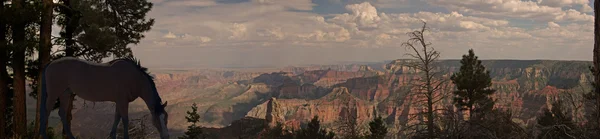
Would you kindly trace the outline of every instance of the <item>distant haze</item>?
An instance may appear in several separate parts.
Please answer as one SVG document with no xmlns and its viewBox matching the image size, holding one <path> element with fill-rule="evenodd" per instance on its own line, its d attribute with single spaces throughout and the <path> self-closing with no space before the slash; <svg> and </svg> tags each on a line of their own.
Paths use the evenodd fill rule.
<svg viewBox="0 0 600 139">
<path fill-rule="evenodd" d="M 140 49 L 134 47 L 134 54 L 141 59 L 143 65 L 152 68 L 255 68 L 297 66 L 315 64 L 337 64 L 348 63 L 371 62 L 382 62 L 397 59 L 409 58 L 404 55 L 407 51 L 403 48 L 374 48 L 370 49 L 366 48 L 307 48 L 293 47 L 289 48 L 265 47 L 233 48 L 179 48 L 163 49 L 159 51 L 146 48 Z M 547 55 L 539 57 L 522 52 L 522 56 L 506 55 L 499 53 L 487 52 L 487 56 L 484 52 L 475 51 L 481 59 L 505 59 L 528 60 L 536 60 L 540 59 L 551 60 L 572 60 L 591 61 L 591 59 L 585 58 L 581 55 L 592 55 L 590 54 L 580 54 L 580 58 L 573 56 L 557 57 L 554 55 Z M 462 50 L 447 50 L 442 52 L 442 59 L 460 59 L 463 54 Z"/>
</svg>

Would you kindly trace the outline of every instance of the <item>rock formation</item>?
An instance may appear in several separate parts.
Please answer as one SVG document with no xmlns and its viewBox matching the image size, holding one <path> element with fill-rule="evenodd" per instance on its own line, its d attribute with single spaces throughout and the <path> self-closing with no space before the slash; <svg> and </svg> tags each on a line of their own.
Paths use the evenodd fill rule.
<svg viewBox="0 0 600 139">
<path fill-rule="evenodd" d="M 271 98 L 267 103 L 266 114 L 265 118 L 267 122 L 269 127 L 274 127 L 278 124 L 276 123 L 280 123 L 284 124 L 285 122 L 285 120 L 283 116 L 282 115 L 280 106 L 281 107 L 278 103 L 276 98 Z"/>
<path fill-rule="evenodd" d="M 360 124 L 366 124 L 376 113 L 384 118 L 392 133 L 398 130 L 405 124 L 416 121 L 408 116 L 423 110 L 414 103 L 418 98 L 407 94 L 415 90 L 411 86 L 418 77 L 415 73 L 420 72 L 405 66 L 411 60 L 395 60 L 388 63 L 363 65 L 293 67 L 289 67 L 278 72 L 254 72 L 215 70 L 180 71 L 153 71 L 160 96 L 169 102 L 167 109 L 170 115 L 169 126 L 176 135 L 183 133 L 187 125 L 184 116 L 192 103 L 198 103 L 198 109 L 202 116 L 201 125 L 211 132 L 222 134 L 255 133 L 259 132 L 242 131 L 237 127 L 252 130 L 262 128 L 260 118 L 265 126 L 280 122 L 291 128 L 298 129 L 301 123 L 306 123 L 315 115 L 319 116 L 323 125 L 330 129 L 335 127 L 340 118 L 349 112 L 355 116 Z M 540 109 L 549 105 L 552 100 L 562 96 L 567 91 L 578 93 L 585 92 L 591 77 L 587 69 L 591 62 L 565 61 L 542 61 L 536 60 L 522 61 L 500 60 L 484 60 L 483 63 L 490 72 L 493 79 L 493 87 L 499 91 L 492 97 L 497 100 L 495 109 L 509 109 L 518 116 L 513 119 L 524 124 L 530 123 Z M 74 121 L 73 130 L 84 137 L 92 137 L 108 132 L 111 124 L 106 124 L 114 111 L 111 104 L 98 103 L 94 108 L 86 108 L 79 106 L 74 111 Z M 438 69 L 443 72 L 443 76 L 447 76 L 461 67 L 458 60 L 445 60 L 438 63 Z M 137 100 L 129 106 L 133 117 L 147 113 L 143 102 Z M 97 130 L 104 130 L 97 134 L 93 134 L 80 130 L 84 125 L 98 125 Z M 447 100 L 435 107 L 439 108 L 451 106 L 451 101 Z M 75 104 L 82 105 L 82 101 Z M 56 121 L 49 121 L 56 124 Z"/>
</svg>

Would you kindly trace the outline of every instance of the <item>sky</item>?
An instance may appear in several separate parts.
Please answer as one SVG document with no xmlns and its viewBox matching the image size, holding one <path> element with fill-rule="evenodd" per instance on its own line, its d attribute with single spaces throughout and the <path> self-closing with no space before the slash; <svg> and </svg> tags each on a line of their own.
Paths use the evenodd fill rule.
<svg viewBox="0 0 600 139">
<path fill-rule="evenodd" d="M 141 59 L 145 65 L 151 68 L 211 68 L 234 67 L 276 67 L 312 64 L 334 64 L 342 62 L 382 62 L 386 60 L 408 58 L 405 54 L 411 51 L 400 45 L 409 38 L 406 33 L 421 28 L 423 20 L 431 30 L 424 36 L 441 55 L 441 59 L 459 59 L 471 49 L 482 59 L 540 59 L 563 60 L 591 60 L 593 45 L 593 1 L 589 0 L 148 0 L 154 3 L 153 9 L 147 16 L 156 20 L 151 30 L 145 33 L 145 37 L 139 44 L 131 46 L 135 56 Z"/>
</svg>

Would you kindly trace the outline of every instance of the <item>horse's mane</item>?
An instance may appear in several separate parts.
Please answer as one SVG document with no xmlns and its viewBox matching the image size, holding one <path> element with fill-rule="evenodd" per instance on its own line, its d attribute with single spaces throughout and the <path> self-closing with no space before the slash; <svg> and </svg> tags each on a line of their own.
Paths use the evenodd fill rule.
<svg viewBox="0 0 600 139">
<path fill-rule="evenodd" d="M 133 64 L 148 77 L 152 80 L 155 79 L 151 76 L 150 75 L 149 71 L 148 73 L 148 68 L 141 66 L 140 60 L 137 59 L 133 57 L 127 57 L 123 58 L 120 58 L 112 60 L 107 63 L 112 64 L 115 62 L 119 60 L 122 60 L 130 62 Z"/>
<path fill-rule="evenodd" d="M 148 70 L 148 68 L 141 66 L 140 60 L 137 59 L 133 57 L 124 57 L 126 58 L 121 58 L 112 60 L 107 63 L 112 64 L 115 62 L 119 60 L 127 61 L 131 63 L 137 67 L 149 81 L 154 93 L 154 96 L 156 103 L 154 107 L 156 107 L 154 109 L 156 113 L 165 112 L 164 107 L 162 107 L 162 101 L 159 95 L 158 96 L 158 91 L 156 90 L 156 86 L 154 82 L 154 77 L 151 76 Z"/>
</svg>

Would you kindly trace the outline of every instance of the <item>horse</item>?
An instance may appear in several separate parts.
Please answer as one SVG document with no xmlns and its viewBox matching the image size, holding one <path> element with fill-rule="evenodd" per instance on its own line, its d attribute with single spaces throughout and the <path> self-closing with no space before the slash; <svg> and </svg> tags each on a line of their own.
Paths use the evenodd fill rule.
<svg viewBox="0 0 600 139">
<path fill-rule="evenodd" d="M 95 102 L 113 102 L 116 104 L 114 120 L 110 134 L 111 138 L 116 138 L 116 132 L 119 122 L 122 121 L 124 138 L 128 139 L 128 109 L 129 103 L 140 97 L 144 101 L 152 115 L 152 122 L 159 132 L 161 139 L 168 139 L 169 135 L 167 126 L 168 122 L 168 114 L 165 110 L 167 102 L 162 103 L 162 101 L 155 86 L 152 76 L 147 72 L 147 68 L 141 66 L 139 61 L 134 58 L 124 58 L 116 59 L 106 63 L 97 63 L 71 57 L 64 57 L 48 63 L 42 73 L 41 89 L 40 118 L 40 132 L 42 138 L 47 139 L 46 129 L 49 115 L 53 108 L 56 100 L 60 101 L 59 115 L 63 125 L 63 131 L 69 138 L 74 139 L 70 127 L 67 123 L 66 114 L 67 102 L 71 99 L 71 95 L 74 94 L 85 100 Z"/>
</svg>

